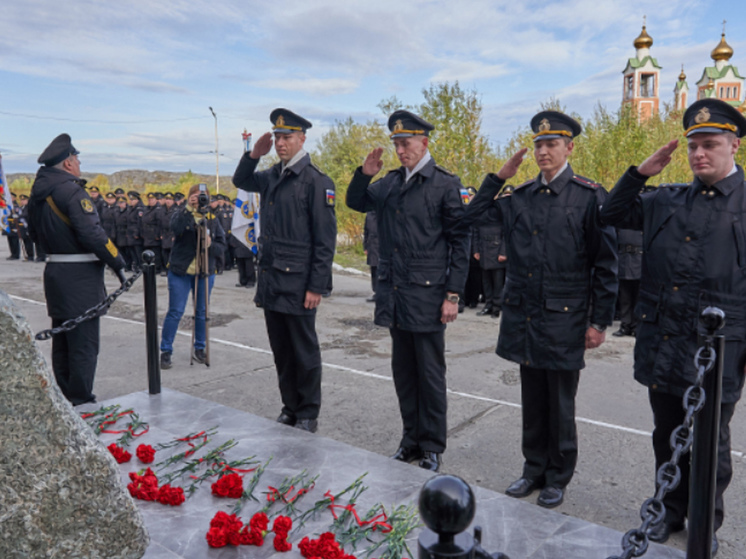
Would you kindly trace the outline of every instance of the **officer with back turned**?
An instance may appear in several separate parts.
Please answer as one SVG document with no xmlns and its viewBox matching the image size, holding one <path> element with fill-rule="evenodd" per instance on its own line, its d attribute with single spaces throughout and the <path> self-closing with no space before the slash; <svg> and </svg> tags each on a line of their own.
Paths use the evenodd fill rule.
<svg viewBox="0 0 746 559">
<path fill-rule="evenodd" d="M 303 148 L 310 122 L 287 109 L 277 108 L 270 114 L 274 133 L 267 132 L 254 145 L 252 151 L 243 155 L 233 177 L 233 182 L 237 188 L 260 194 L 262 223 L 259 244 L 259 274 L 255 303 L 263 308 L 268 335 L 277 370 L 283 406 L 278 422 L 313 432 L 317 430 L 321 396 L 321 354 L 315 327 L 316 310 L 324 294 L 332 289 L 332 265 L 336 242 L 335 190 L 333 182 L 312 164 L 310 157 Z M 260 158 L 268 153 L 274 143 L 280 162 L 265 171 L 255 172 Z"/>
<path fill-rule="evenodd" d="M 652 440 L 657 468 L 671 458 L 670 434 L 684 419 L 683 394 L 695 381 L 697 370 L 692 364 L 698 347 L 698 318 L 704 307 L 715 306 L 725 311 L 726 321 L 721 333 L 726 338 L 725 348 L 717 467 L 714 529 L 719 529 L 724 519 L 724 493 L 732 478 L 730 443 L 730 422 L 743 389 L 746 358 L 746 187 L 743 168 L 735 163 L 735 155 L 746 132 L 746 118 L 727 103 L 713 98 L 694 102 L 683 115 L 689 165 L 694 176 L 692 183 L 682 187 L 661 187 L 641 193 L 645 182 L 662 171 L 669 163 L 679 140 L 671 140 L 637 167 L 630 167 L 611 192 L 601 212 L 602 219 L 609 224 L 643 231 L 643 261 L 638 306 L 639 318 L 635 348 L 635 379 L 647 387 L 655 425 Z M 679 460 L 682 476 L 679 485 L 662 499 L 666 508 L 665 520 L 649 531 L 650 540 L 665 542 L 671 533 L 683 530 L 688 511 L 689 454 Z M 711 545 L 716 552 L 718 544 L 715 537 Z"/>
<path fill-rule="evenodd" d="M 77 317 L 105 299 L 104 270 L 106 265 L 110 266 L 124 283 L 124 260 L 101 226 L 98 214 L 85 188 L 85 181 L 80 178 L 80 164 L 77 150 L 72 146 L 70 135 L 62 134 L 51 142 L 38 159 L 41 165 L 32 188 L 29 209 L 30 235 L 42 246 L 48 257 L 44 273 L 44 287 L 48 313 L 52 320 L 52 326 L 56 327 L 66 320 Z M 95 401 L 93 386 L 99 348 L 99 317 L 81 323 L 71 331 L 54 335 L 52 345 L 52 364 L 56 380 L 65 397 L 74 405 Z"/>
</svg>

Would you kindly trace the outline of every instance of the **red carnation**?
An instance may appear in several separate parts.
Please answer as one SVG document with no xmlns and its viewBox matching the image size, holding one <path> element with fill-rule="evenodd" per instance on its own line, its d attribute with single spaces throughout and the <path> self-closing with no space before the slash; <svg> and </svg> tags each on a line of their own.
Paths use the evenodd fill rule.
<svg viewBox="0 0 746 559">
<path fill-rule="evenodd" d="M 252 530 L 257 530 L 266 533 L 268 528 L 269 521 L 267 515 L 262 512 L 258 512 L 252 516 L 249 525 Z"/>
<path fill-rule="evenodd" d="M 213 483 L 211 487 L 213 495 L 221 497 L 236 498 L 240 498 L 243 493 L 243 478 L 239 475 L 235 473 L 231 473 L 223 476 L 217 481 Z"/>
<path fill-rule="evenodd" d="M 228 538 L 225 530 L 221 528 L 210 528 L 206 535 L 206 538 L 209 546 L 216 548 L 223 547 L 227 544 Z"/>
<path fill-rule="evenodd" d="M 146 472 L 142 475 L 132 472 L 128 475 L 132 481 L 127 487 L 130 493 L 134 498 L 147 501 L 153 501 L 158 499 L 158 482 L 157 478 L 150 468 L 147 468 Z"/>
<path fill-rule="evenodd" d="M 281 552 L 286 552 L 292 549 L 292 545 L 287 540 L 287 536 L 279 537 L 281 536 L 275 536 L 273 544 L 276 551 Z"/>
<path fill-rule="evenodd" d="M 155 449 L 151 445 L 140 444 L 136 450 L 136 454 L 139 460 L 144 463 L 149 464 L 154 461 L 155 453 Z"/>
<path fill-rule="evenodd" d="M 183 488 L 179 487 L 173 487 L 168 484 L 159 489 L 157 499 L 161 504 L 165 504 L 173 506 L 178 506 L 185 502 L 185 498 Z"/>
<path fill-rule="evenodd" d="M 130 461 L 132 457 L 131 453 L 130 453 L 123 448 L 115 444 L 117 443 L 111 443 L 107 448 L 114 457 L 117 462 L 121 464 Z"/>
<path fill-rule="evenodd" d="M 290 517 L 281 515 L 275 518 L 273 525 L 273 532 L 278 535 L 284 534 L 286 537 L 292 527 L 292 520 Z"/>
</svg>

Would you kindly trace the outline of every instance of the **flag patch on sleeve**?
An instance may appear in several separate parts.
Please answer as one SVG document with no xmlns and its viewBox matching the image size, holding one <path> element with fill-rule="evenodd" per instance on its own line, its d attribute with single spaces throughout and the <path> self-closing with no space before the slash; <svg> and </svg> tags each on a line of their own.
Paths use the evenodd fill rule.
<svg viewBox="0 0 746 559">
<path fill-rule="evenodd" d="M 330 207 L 334 207 L 335 203 L 335 191 L 331 189 L 327 189 L 326 192 L 326 205 Z"/>
</svg>

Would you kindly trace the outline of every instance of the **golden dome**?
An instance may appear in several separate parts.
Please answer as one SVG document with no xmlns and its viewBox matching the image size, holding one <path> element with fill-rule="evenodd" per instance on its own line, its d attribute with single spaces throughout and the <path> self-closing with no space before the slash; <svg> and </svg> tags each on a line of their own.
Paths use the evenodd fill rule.
<svg viewBox="0 0 746 559">
<path fill-rule="evenodd" d="M 684 72 L 683 63 L 682 66 L 681 72 L 679 76 L 679 81 L 685 81 L 686 79 L 686 75 Z"/>
<path fill-rule="evenodd" d="M 643 24 L 642 30 L 639 36 L 635 39 L 633 44 L 636 49 L 646 48 L 650 48 L 653 44 L 653 39 L 648 34 L 646 30 L 646 26 Z"/>
<path fill-rule="evenodd" d="M 720 60 L 727 61 L 732 57 L 734 51 L 728 44 L 725 40 L 725 33 L 722 33 L 721 40 L 717 47 L 711 52 L 711 58 L 716 61 Z"/>
</svg>

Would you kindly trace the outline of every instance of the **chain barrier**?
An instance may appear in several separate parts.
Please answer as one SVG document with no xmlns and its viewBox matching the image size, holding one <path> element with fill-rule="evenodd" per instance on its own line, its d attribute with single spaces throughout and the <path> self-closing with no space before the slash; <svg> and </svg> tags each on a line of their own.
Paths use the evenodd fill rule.
<svg viewBox="0 0 746 559">
<path fill-rule="evenodd" d="M 649 545 L 648 529 L 665 521 L 666 510 L 662 499 L 669 492 L 675 489 L 681 481 L 681 471 L 678 465 L 680 458 L 691 450 L 694 437 L 694 417 L 705 405 L 705 392 L 702 386 L 706 374 L 712 370 L 716 362 L 716 352 L 712 344 L 712 337 L 708 336 L 694 357 L 694 364 L 698 371 L 694 384 L 688 388 L 683 396 L 683 406 L 686 412 L 682 424 L 674 429 L 670 437 L 670 444 L 673 452 L 670 460 L 661 465 L 657 472 L 656 478 L 657 490 L 655 496 L 646 500 L 640 510 L 642 522 L 639 528 L 629 530 L 622 538 L 622 555 L 608 557 L 608 559 L 629 559 L 633 557 L 640 557 L 647 552 Z"/>
<path fill-rule="evenodd" d="M 100 303 L 87 311 L 78 317 L 65 321 L 58 327 L 41 331 L 35 335 L 35 339 L 41 341 L 48 340 L 57 334 L 70 331 L 77 327 L 81 323 L 100 316 L 101 312 L 107 310 L 119 296 L 130 289 L 142 274 L 142 270 L 139 270 L 123 283 L 119 289 L 110 295 Z"/>
</svg>

